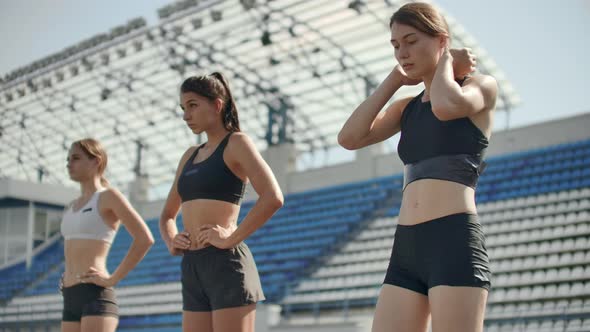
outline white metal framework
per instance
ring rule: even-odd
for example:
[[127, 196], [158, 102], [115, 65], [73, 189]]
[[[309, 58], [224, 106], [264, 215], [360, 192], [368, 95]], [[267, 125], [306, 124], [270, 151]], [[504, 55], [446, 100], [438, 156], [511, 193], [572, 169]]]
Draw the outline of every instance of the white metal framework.
[[[237, 101], [242, 129], [254, 138], [260, 149], [284, 142], [293, 142], [300, 153], [307, 155], [336, 146], [336, 134], [349, 114], [396, 64], [389, 41], [388, 17], [401, 5], [402, 1], [288, 0], [212, 0], [206, 1], [188, 0], [174, 3], [160, 10], [160, 22], [154, 26], [146, 26], [142, 18], [131, 21], [126, 26], [114, 28], [109, 34], [96, 36], [77, 46], [4, 76], [0, 84], [0, 176], [35, 181], [42, 177], [44, 182], [69, 184], [65, 167], [66, 151], [73, 140], [89, 136], [99, 139], [106, 147], [110, 158], [108, 176], [114, 185], [123, 186], [140, 173], [147, 175], [153, 187], [173, 180], [179, 157], [196, 139], [183, 123], [178, 105], [178, 88], [183, 79], [190, 75], [218, 70], [227, 76]], [[499, 109], [508, 111], [519, 101], [510, 85], [489, 57], [452, 17], [447, 16], [456, 46], [469, 46], [479, 56], [479, 71], [493, 74], [500, 83]]]

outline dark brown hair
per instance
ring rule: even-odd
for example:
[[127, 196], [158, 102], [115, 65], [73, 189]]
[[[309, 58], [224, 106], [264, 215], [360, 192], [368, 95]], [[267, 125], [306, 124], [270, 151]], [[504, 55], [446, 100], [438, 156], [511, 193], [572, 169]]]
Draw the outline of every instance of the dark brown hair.
[[189, 77], [183, 82], [180, 89], [181, 93], [193, 92], [210, 100], [213, 101], [218, 98], [222, 100], [224, 107], [222, 114], [222, 119], [225, 129], [231, 132], [236, 132], [240, 131], [239, 119], [236, 105], [227, 81], [223, 75], [217, 71], [209, 75], [197, 76]]

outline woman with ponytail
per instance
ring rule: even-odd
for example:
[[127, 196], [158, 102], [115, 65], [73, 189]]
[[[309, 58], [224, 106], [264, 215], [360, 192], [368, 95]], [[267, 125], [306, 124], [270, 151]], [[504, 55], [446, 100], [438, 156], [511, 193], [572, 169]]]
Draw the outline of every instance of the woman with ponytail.
[[[256, 303], [264, 299], [259, 277], [251, 252], [243, 241], [266, 222], [283, 204], [282, 193], [271, 170], [259, 153], [251, 139], [240, 131], [237, 109], [227, 81], [222, 74], [216, 72], [210, 75], [188, 77], [180, 87], [180, 106], [183, 111], [183, 119], [194, 134], [207, 133], [207, 142], [197, 147], [189, 147], [180, 160], [174, 181], [161, 215], [160, 232], [172, 255], [182, 255], [183, 331], [203, 331], [227, 332], [254, 331], [254, 324]], [[258, 200], [238, 227], [237, 220], [245, 187], [248, 180], [258, 195]], [[182, 209], [183, 232], [179, 232], [176, 223], [177, 214]]]
[[[89, 137], [73, 143], [68, 153], [67, 167], [70, 178], [80, 184], [81, 194], [65, 210], [61, 226], [61, 231], [64, 238], [65, 271], [62, 278], [60, 287], [62, 291], [64, 302], [62, 321], [62, 331], [67, 332], [92, 331], [110, 332], [115, 330], [118, 324], [118, 308], [113, 287], [121, 280], [140, 262], [154, 242], [153, 236], [146, 224], [121, 193], [110, 185], [103, 175], [107, 165], [107, 154], [99, 142]], [[132, 236], [133, 241], [126, 255], [112, 274], [107, 271], [106, 263], [109, 250], [121, 222]]]

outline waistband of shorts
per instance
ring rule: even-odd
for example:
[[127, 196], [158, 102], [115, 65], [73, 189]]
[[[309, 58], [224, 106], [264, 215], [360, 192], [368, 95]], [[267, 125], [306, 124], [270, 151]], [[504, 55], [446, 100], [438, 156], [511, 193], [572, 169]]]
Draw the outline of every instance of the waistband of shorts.
[[209, 245], [209, 246], [193, 250], [188, 250], [184, 252], [184, 256], [198, 256], [203, 255], [208, 253], [217, 252], [221, 250], [223, 250], [211, 245]]
[[470, 223], [479, 223], [477, 214], [469, 212], [461, 212], [440, 217], [423, 222], [417, 224], [411, 225], [401, 225], [399, 224], [395, 227], [398, 229], [404, 229], [410, 231], [433, 227], [443, 223], [465, 222]]
[[106, 289], [113, 289], [111, 288], [106, 288], [102, 286], [97, 285], [93, 283], [78, 283], [67, 287], [63, 287], [61, 291], [73, 291], [87, 289], [101, 289], [99, 290]]
[[[216, 247], [212, 245], [209, 245], [209, 246], [193, 250], [188, 250], [184, 252], [184, 256], [191, 256], [193, 257], [207, 254], [214, 253], [222, 252], [232, 249], [221, 249]], [[245, 245], [245, 243], [244, 242], [240, 242], [234, 247], [239, 247]]]

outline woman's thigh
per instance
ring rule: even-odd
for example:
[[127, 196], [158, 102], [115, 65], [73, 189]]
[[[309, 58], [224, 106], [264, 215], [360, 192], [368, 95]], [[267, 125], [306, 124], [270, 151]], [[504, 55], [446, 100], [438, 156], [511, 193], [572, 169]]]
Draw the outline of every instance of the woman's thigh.
[[255, 324], [255, 320], [256, 304], [249, 304], [251, 305], [214, 310], [213, 313], [213, 332], [254, 332]]
[[488, 293], [487, 289], [476, 287], [435, 286], [429, 290], [429, 300], [432, 319], [432, 324], [433, 332], [479, 332], [483, 331], [483, 326], [484, 316]]
[[427, 330], [429, 317], [429, 308], [428, 297], [420, 293], [400, 287], [392, 285], [384, 284], [382, 288], [378, 299], [377, 306], [373, 321], [372, 332], [424, 332]]

